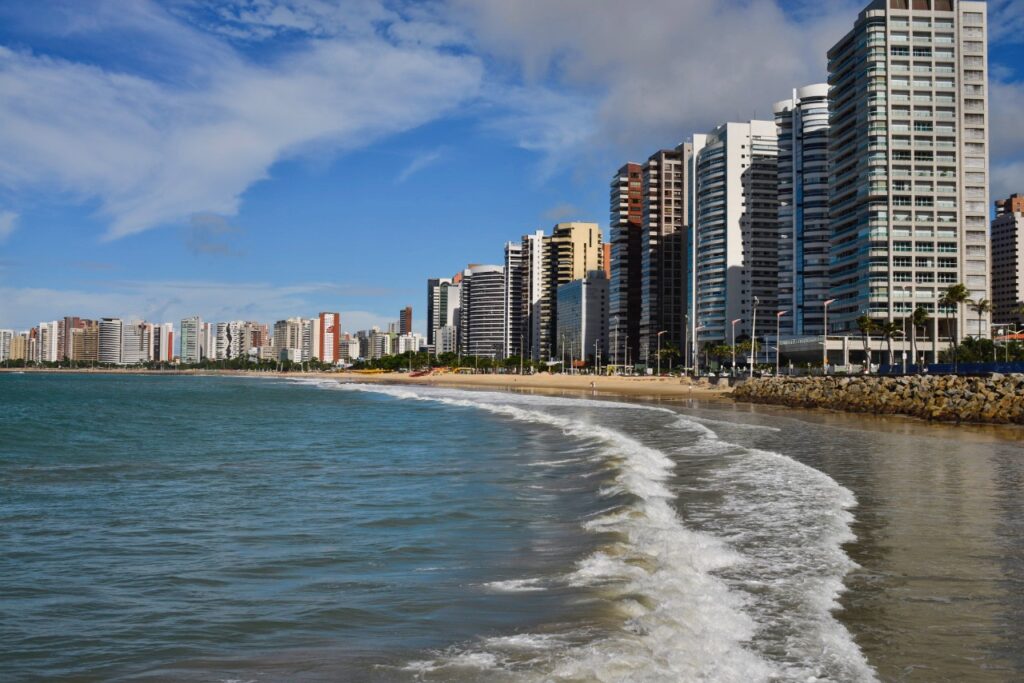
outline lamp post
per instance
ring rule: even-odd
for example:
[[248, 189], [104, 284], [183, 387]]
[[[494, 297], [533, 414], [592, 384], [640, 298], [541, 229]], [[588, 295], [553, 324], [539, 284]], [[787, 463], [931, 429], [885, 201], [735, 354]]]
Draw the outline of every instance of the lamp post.
[[744, 321], [743, 318], [737, 318], [732, 321], [732, 375], [735, 376], [736, 374], [736, 323]]
[[775, 376], [778, 377], [780, 372], [780, 328], [781, 318], [786, 315], [789, 311], [778, 311], [776, 314], [777, 319], [776, 342], [776, 365]]
[[[997, 360], [997, 351], [996, 347], [995, 340], [993, 340], [993, 361], [996, 362]], [[1001, 328], [996, 332], [1000, 336], [1005, 336], [1005, 330]], [[1008, 348], [1008, 344], [1004, 339], [1004, 343]]]
[[749, 370], [749, 377], [753, 379], [754, 366], [756, 363], [756, 349], [757, 345], [756, 336], [756, 322], [757, 310], [759, 303], [759, 299], [755, 296], [753, 299], [753, 314], [752, 321], [751, 344], [751, 360]]
[[823, 374], [827, 376], [828, 360], [827, 348], [828, 326], [828, 306], [835, 302], [835, 299], [828, 299], [823, 304], [824, 313], [823, 338]]
[[668, 330], [657, 332], [657, 373], [660, 378], [661, 373], [660, 369], [661, 367], [660, 344], [661, 336], [667, 333]]

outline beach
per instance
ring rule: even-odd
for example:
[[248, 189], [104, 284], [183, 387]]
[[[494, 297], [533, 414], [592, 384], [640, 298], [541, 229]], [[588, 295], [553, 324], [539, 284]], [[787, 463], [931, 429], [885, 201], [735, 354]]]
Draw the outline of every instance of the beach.
[[336, 373], [298, 372], [283, 373], [227, 370], [188, 370], [104, 369], [58, 369], [40, 368], [10, 369], [0, 368], [0, 373], [90, 374], [169, 376], [230, 376], [335, 379], [339, 381], [375, 384], [395, 384], [504, 390], [528, 390], [546, 393], [582, 394], [607, 397], [710, 400], [728, 398], [731, 388], [711, 386], [707, 383], [678, 377], [634, 377], [546, 374], [523, 375], [505, 374], [475, 374], [436, 373], [423, 376], [407, 373], [380, 373], [340, 372]]

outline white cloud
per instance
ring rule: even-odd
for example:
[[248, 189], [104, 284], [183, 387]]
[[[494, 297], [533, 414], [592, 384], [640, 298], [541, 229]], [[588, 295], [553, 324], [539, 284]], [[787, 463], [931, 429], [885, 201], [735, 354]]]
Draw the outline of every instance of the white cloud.
[[[201, 72], [182, 85], [0, 47], [0, 144], [0, 183], [16, 190], [28, 187], [59, 188], [84, 200], [96, 198], [110, 222], [108, 237], [117, 238], [202, 213], [235, 214], [243, 191], [267, 175], [274, 162], [306, 152], [340, 151], [366, 145], [381, 137], [416, 127], [437, 117], [476, 94], [483, 72], [478, 59], [415, 46], [404, 46], [370, 35], [348, 39], [314, 41], [267, 64], [248, 63], [223, 45], [217, 47], [230, 58], [201, 66]], [[178, 39], [182, 42], [210, 43], [211, 38]], [[182, 25], [178, 31], [188, 37], [195, 31]]]
[[446, 153], [446, 148], [438, 148], [416, 154], [408, 164], [401, 170], [396, 179], [396, 183], [404, 183], [408, 178], [417, 173], [440, 161]]
[[[0, 327], [27, 328], [45, 319], [49, 320], [72, 314], [88, 318], [115, 317], [177, 323], [183, 318], [197, 314], [210, 321], [245, 319], [271, 323], [276, 320], [294, 316], [310, 317], [322, 310], [337, 310], [346, 293], [357, 289], [329, 283], [312, 283], [278, 287], [269, 283], [143, 281], [108, 282], [103, 287], [70, 289], [0, 287]], [[395, 317], [364, 310], [344, 311], [341, 306], [344, 330], [353, 331], [375, 325], [385, 326]]]
[[453, 0], [457, 16], [473, 28], [476, 44], [519, 68], [529, 86], [554, 80], [558, 85], [557, 95], [587, 99], [596, 112], [591, 122], [583, 114], [584, 105], [563, 108], [563, 124], [552, 123], [557, 114], [539, 104], [528, 111], [545, 113], [543, 143], [531, 147], [580, 149], [582, 139], [589, 144], [650, 151], [674, 143], [727, 119], [770, 117], [772, 104], [788, 95], [793, 88], [825, 79], [827, 48], [852, 26], [857, 6], [844, 2], [831, 2], [799, 24], [774, 1], [724, 2], [717, 0], [648, 0], [639, 4], [608, 0], [549, 2], [545, 0]]
[[990, 39], [994, 42], [1017, 43], [1024, 42], [1024, 0], [989, 0], [988, 5], [989, 14], [988, 19]]
[[17, 227], [17, 221], [19, 217], [17, 213], [10, 211], [2, 211], [0, 214], [0, 244], [4, 243], [11, 235]]

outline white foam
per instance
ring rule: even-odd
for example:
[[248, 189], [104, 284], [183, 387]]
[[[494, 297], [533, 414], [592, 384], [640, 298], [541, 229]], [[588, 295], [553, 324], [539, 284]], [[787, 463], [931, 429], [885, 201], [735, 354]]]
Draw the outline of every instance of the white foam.
[[[799, 511], [807, 518], [822, 514], [827, 520], [814, 538], [819, 558], [816, 568], [799, 572], [787, 587], [803, 596], [806, 607], [799, 622], [786, 622], [785, 610], [774, 612], [743, 588], [786, 581], [787, 566], [763, 567], [773, 549], [765, 547], [765, 558], [744, 556], [721, 539], [759, 531], [759, 527], [723, 529], [720, 537], [686, 528], [672, 506], [674, 495], [668, 486], [675, 464], [667, 455], [609, 428], [527, 407], [582, 405], [582, 400], [430, 388], [334, 384], [347, 389], [379, 393], [406, 400], [434, 401], [454, 406], [484, 410], [516, 420], [550, 426], [571, 437], [593, 443], [601, 452], [599, 456], [614, 467], [614, 483], [601, 490], [603, 496], [631, 495], [634, 502], [614, 507], [583, 522], [587, 532], [617, 532], [623, 539], [580, 561], [566, 583], [599, 590], [617, 605], [624, 620], [622, 631], [556, 654], [548, 672], [533, 672], [544, 681], [643, 681], [712, 680], [716, 681], [809, 680], [841, 672], [846, 680], [872, 680], [873, 673], [847, 632], [832, 616], [845, 572], [852, 566], [839, 546], [850, 538], [848, 508], [854, 504], [852, 495], [825, 475], [778, 454], [747, 450], [720, 440], [711, 428], [687, 417], [677, 417], [674, 427], [697, 437], [685, 446], [686, 453], [735, 458], [734, 464], [713, 475], [715, 488], [727, 492], [727, 512], [738, 519], [758, 515], [763, 534], [783, 531], [771, 525], [789, 516], [776, 510], [801, 487], [816, 492]], [[757, 652], [757, 638], [767, 629], [793, 629], [792, 661], [771, 661]], [[764, 479], [770, 480], [771, 504], [758, 509], [755, 496]], [[490, 583], [510, 591], [531, 588], [533, 579]], [[639, 406], [589, 400], [603, 408]], [[815, 633], [799, 635], [800, 628], [811, 628]], [[761, 570], [765, 577], [744, 576]], [[738, 485], [743, 493], [729, 493]], [[450, 657], [452, 663], [467, 653]]]
[[541, 579], [532, 578], [530, 579], [517, 579], [511, 580], [490, 582], [483, 584], [485, 588], [495, 592], [539, 592], [547, 589], [542, 585]]

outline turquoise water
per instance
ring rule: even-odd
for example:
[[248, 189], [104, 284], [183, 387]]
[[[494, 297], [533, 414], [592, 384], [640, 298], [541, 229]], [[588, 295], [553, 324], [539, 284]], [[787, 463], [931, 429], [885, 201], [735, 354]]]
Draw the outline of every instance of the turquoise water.
[[794, 418], [795, 413], [721, 405], [647, 405], [429, 388], [394, 388], [247, 378], [0, 375], [0, 680], [372, 681], [1015, 680], [1024, 672], [1019, 585], [1024, 585], [1020, 485], [1024, 482], [1019, 433], [971, 432], [841, 416]]

